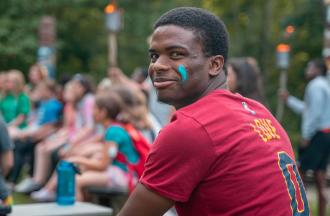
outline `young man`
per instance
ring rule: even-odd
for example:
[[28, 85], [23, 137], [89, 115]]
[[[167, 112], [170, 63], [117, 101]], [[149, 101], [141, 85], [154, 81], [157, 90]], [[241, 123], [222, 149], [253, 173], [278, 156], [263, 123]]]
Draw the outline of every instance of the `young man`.
[[224, 215], [309, 215], [309, 209], [303, 185], [299, 176], [288, 136], [273, 116], [260, 103], [226, 91], [226, 75], [223, 68], [226, 62], [228, 49], [228, 38], [225, 26], [218, 18], [205, 10], [194, 8], [176, 8], [163, 15], [155, 24], [150, 45], [151, 62], [149, 68], [149, 74], [157, 91], [158, 99], [174, 106], [177, 110], [170, 124], [161, 131], [153, 145], [146, 164], [143, 176], [119, 215], [124, 216], [160, 216], [175, 203], [179, 216]]
[[302, 123], [301, 127], [302, 133], [302, 140], [300, 144], [299, 154], [300, 170], [303, 176], [307, 170], [313, 170], [318, 194], [318, 203], [319, 201], [318, 210], [319, 216], [326, 216], [326, 171], [330, 154], [330, 86], [327, 82], [326, 74], [327, 70], [325, 63], [321, 60], [316, 59], [309, 62], [305, 72], [305, 77], [309, 82], [305, 89], [304, 102], [295, 97], [288, 94], [288, 92], [282, 92], [280, 95], [290, 108], [297, 113], [302, 115]]

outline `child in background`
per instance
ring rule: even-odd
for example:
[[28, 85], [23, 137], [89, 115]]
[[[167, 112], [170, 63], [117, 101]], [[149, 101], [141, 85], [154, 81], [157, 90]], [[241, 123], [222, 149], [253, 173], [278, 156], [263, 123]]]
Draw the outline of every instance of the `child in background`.
[[34, 190], [37, 190], [41, 188], [43, 183], [45, 183], [48, 175], [47, 170], [50, 166], [49, 161], [49, 155], [44, 155], [45, 150], [44, 149], [47, 145], [44, 144], [47, 142], [53, 142], [54, 144], [59, 143], [64, 143], [69, 138], [73, 136], [76, 131], [75, 122], [76, 108], [76, 101], [77, 99], [74, 92], [74, 87], [72, 83], [68, 82], [64, 88], [63, 96], [65, 104], [63, 111], [63, 126], [59, 130], [44, 141], [37, 144], [35, 149], [34, 160], [34, 170], [33, 177], [28, 177], [23, 180], [17, 187], [18, 191], [22, 193], [28, 193]]
[[[61, 158], [65, 157], [65, 155], [70, 155], [73, 146], [79, 146], [83, 143], [90, 142], [96, 142], [102, 138], [97, 132], [94, 126], [93, 116], [94, 96], [92, 92], [92, 86], [90, 81], [82, 75], [77, 74], [66, 84], [67, 86], [65, 92], [67, 99], [71, 100], [69, 107], [66, 107], [65, 114], [64, 113], [65, 121], [70, 121], [70, 126], [65, 128], [60, 129], [58, 133], [38, 144], [35, 153], [35, 159], [36, 161], [32, 178], [27, 178], [22, 184], [21, 193], [28, 193], [38, 190], [46, 183], [53, 170], [52, 164], [55, 164]], [[66, 119], [71, 117], [71, 120]], [[71, 114], [66, 112], [72, 112]]]
[[5, 91], [3, 96], [0, 102], [0, 111], [2, 115], [5, 122], [9, 125], [15, 127], [23, 128], [27, 126], [27, 118], [29, 114], [30, 110], [30, 101], [28, 95], [23, 91], [25, 80], [22, 72], [17, 70], [11, 70], [7, 73], [7, 77], [5, 85]]
[[[69, 157], [64, 159], [79, 165], [83, 171], [81, 175], [76, 177], [76, 200], [84, 200], [83, 188], [87, 186], [97, 186], [112, 187], [124, 190], [128, 190], [130, 178], [129, 178], [127, 165], [119, 162], [116, 158], [118, 152], [124, 154], [130, 162], [134, 163], [139, 160], [139, 156], [134, 147], [131, 138], [125, 129], [117, 122], [117, 118], [120, 112], [122, 111], [123, 103], [120, 97], [115, 92], [111, 91], [106, 94], [98, 95], [95, 104], [93, 114], [95, 122], [102, 124], [106, 130], [103, 143], [96, 148], [89, 148], [90, 154]], [[32, 193], [31, 196], [35, 201], [44, 201], [45, 195], [55, 197], [56, 179], [54, 176], [45, 187], [45, 188], [37, 192]]]
[[144, 137], [149, 143], [153, 143], [156, 136], [160, 130], [161, 126], [157, 121], [153, 121], [151, 120], [146, 98], [142, 91], [138, 89], [133, 89], [127, 86], [121, 85], [117, 85], [112, 88], [122, 99], [125, 105], [122, 113], [120, 114], [119, 119], [122, 122], [131, 123], [135, 128], [139, 130]]
[[[56, 84], [51, 80], [47, 80], [41, 82], [37, 85], [36, 90], [37, 97], [40, 102], [37, 112], [35, 121], [30, 124], [27, 128], [23, 129], [12, 129], [11, 134], [15, 142], [15, 159], [14, 168], [11, 173], [10, 178], [11, 182], [16, 182], [22, 167], [24, 165], [25, 159], [28, 157], [33, 159], [33, 154], [35, 146], [41, 140], [45, 138], [55, 131], [61, 118], [62, 112], [62, 105], [55, 96], [56, 92]], [[18, 185], [15, 189], [20, 192], [19, 186]]]

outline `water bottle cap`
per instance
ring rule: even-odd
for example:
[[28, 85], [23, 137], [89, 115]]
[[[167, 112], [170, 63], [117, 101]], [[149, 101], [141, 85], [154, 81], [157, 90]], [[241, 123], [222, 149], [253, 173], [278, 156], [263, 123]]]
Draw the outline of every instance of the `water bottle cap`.
[[61, 160], [58, 165], [60, 167], [70, 167], [75, 173], [80, 174], [81, 174], [81, 173], [80, 169], [78, 165], [68, 161], [62, 160]]

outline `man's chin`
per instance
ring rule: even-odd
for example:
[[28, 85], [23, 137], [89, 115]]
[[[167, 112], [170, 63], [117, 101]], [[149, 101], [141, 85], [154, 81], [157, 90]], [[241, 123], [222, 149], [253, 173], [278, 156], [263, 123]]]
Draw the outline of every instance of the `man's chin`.
[[157, 99], [159, 102], [167, 104], [172, 105], [175, 100], [175, 98], [173, 98], [173, 95], [166, 94], [165, 95], [163, 91], [162, 93], [157, 92]]
[[165, 97], [160, 97], [158, 96], [157, 98], [159, 102], [167, 104], [172, 105], [171, 101], [174, 101], [169, 98]]

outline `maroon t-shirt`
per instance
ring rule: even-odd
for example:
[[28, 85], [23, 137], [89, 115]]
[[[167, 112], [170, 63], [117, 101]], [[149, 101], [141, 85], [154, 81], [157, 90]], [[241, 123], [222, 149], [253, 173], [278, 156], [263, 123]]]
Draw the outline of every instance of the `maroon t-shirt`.
[[170, 124], [161, 131], [152, 148], [146, 163], [144, 173], [140, 181], [144, 186], [174, 201], [179, 215], [189, 216], [250, 215], [275, 215], [279, 216], [298, 215], [309, 215], [309, 210], [304, 188], [300, 179], [294, 159], [294, 155], [289, 138], [281, 126], [265, 107], [257, 102], [229, 92], [225, 90], [216, 90], [196, 102], [177, 111]]

